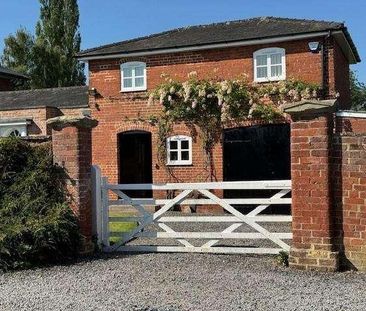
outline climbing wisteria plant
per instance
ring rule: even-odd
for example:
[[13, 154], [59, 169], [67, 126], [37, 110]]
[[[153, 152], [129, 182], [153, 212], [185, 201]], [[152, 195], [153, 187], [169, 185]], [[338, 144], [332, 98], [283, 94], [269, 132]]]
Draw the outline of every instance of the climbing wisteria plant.
[[161, 158], [165, 158], [165, 143], [173, 128], [173, 123], [183, 122], [190, 126], [197, 126], [203, 143], [203, 148], [207, 156], [208, 163], [211, 163], [211, 155], [213, 146], [220, 138], [223, 129], [229, 124], [252, 120], [262, 120], [270, 123], [284, 118], [281, 108], [288, 102], [299, 101], [303, 99], [319, 98], [319, 86], [296, 81], [282, 81], [277, 83], [259, 84], [248, 84], [245, 79], [229, 80], [201, 80], [194, 74], [190, 74], [187, 81], [182, 82], [166, 77], [164, 82], [151, 92], [149, 98], [149, 106], [159, 103], [162, 107], [162, 115], [151, 118], [157, 123], [160, 142], [159, 151]]

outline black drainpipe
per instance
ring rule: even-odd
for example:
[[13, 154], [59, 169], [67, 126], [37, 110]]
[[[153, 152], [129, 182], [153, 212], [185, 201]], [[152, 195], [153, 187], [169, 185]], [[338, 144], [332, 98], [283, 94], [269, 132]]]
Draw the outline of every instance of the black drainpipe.
[[323, 41], [321, 45], [321, 56], [322, 64], [321, 62], [322, 72], [322, 77], [321, 88], [323, 93], [322, 95], [323, 99], [326, 99], [329, 95], [329, 72], [328, 67], [329, 69], [328, 49], [328, 40], [331, 36], [331, 31], [329, 31], [327, 35], [323, 39]]

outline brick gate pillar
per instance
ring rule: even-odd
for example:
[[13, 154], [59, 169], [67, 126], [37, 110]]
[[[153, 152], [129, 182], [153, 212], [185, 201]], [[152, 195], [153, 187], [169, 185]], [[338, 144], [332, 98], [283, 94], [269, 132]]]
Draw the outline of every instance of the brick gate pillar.
[[67, 176], [67, 189], [71, 207], [78, 220], [83, 240], [81, 252], [89, 252], [93, 250], [92, 239], [92, 213], [91, 190], [91, 176], [92, 154], [91, 132], [93, 127], [97, 126], [97, 121], [87, 117], [68, 117], [62, 116], [47, 120], [47, 124], [52, 128], [52, 145], [54, 162], [65, 169]]
[[292, 116], [291, 130], [291, 167], [292, 189], [293, 242], [289, 259], [291, 267], [308, 270], [334, 271], [338, 269], [338, 255], [334, 241], [334, 214], [332, 201], [331, 162], [333, 123], [333, 112], [336, 101], [332, 100], [325, 101], [307, 101], [288, 105], [284, 111]]

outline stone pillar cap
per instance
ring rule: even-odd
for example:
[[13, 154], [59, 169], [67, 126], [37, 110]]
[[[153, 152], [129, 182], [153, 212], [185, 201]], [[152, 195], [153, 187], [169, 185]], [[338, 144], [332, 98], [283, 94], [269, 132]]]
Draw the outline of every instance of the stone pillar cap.
[[338, 101], [337, 99], [331, 99], [329, 100], [304, 100], [297, 102], [290, 103], [284, 106], [283, 111], [288, 114], [294, 117], [311, 116], [321, 115], [321, 114], [334, 112], [336, 110]]
[[58, 116], [60, 117], [51, 118], [46, 121], [47, 125], [51, 126], [51, 128], [58, 131], [63, 129], [64, 128], [69, 127], [86, 128], [90, 128], [90, 129], [95, 127], [98, 125], [98, 121], [87, 116], [77, 116], [79, 117], [71, 116]]

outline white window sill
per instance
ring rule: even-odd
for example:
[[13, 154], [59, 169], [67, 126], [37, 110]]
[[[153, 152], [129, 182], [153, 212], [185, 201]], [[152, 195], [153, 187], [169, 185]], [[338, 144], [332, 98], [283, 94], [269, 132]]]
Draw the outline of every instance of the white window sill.
[[277, 82], [286, 80], [286, 77], [281, 77], [279, 78], [275, 78], [259, 79], [254, 79], [254, 82], [259, 83]]
[[120, 90], [120, 93], [125, 93], [138, 92], [147, 91], [147, 88], [137, 88], [139, 89], [134, 89]]
[[169, 162], [165, 164], [168, 166], [191, 166], [192, 164], [191, 160], [190, 162]]

